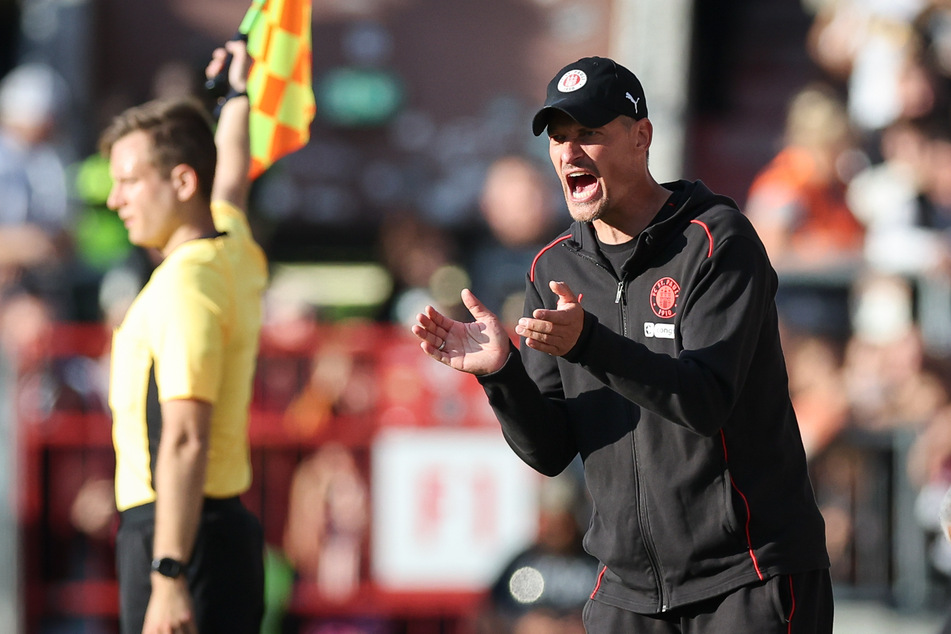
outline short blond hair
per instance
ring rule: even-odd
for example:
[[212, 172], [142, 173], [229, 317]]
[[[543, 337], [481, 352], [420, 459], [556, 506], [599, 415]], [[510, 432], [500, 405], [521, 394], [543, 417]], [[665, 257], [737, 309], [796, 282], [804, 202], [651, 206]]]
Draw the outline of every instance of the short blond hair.
[[788, 109], [785, 129], [787, 142], [798, 146], [817, 147], [840, 144], [853, 138], [853, 131], [846, 107], [842, 99], [829, 87], [822, 84], [811, 84], [797, 93], [791, 101]]

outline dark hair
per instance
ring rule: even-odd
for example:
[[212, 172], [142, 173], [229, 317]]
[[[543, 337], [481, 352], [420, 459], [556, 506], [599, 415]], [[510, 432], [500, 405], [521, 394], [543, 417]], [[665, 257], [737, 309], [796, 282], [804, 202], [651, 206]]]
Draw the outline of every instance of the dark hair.
[[217, 158], [212, 119], [198, 99], [187, 98], [171, 100], [155, 100], [128, 109], [114, 118], [110, 125], [104, 130], [99, 139], [99, 149], [104, 156], [109, 157], [113, 146], [119, 139], [138, 131], [146, 132], [152, 143], [151, 162], [166, 177], [170, 176], [172, 170], [176, 165], [187, 164], [197, 173], [200, 194], [210, 200]]

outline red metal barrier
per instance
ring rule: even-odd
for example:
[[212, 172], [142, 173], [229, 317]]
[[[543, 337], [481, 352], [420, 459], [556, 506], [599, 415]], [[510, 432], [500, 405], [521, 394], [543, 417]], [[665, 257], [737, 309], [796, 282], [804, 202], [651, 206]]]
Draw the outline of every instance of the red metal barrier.
[[[481, 390], [472, 377], [434, 372], [441, 367], [425, 357], [405, 329], [376, 324], [310, 325], [291, 336], [285, 329], [265, 330], [255, 382], [250, 429], [254, 483], [243, 500], [261, 518], [268, 544], [279, 550], [286, 527], [291, 481], [300, 462], [320, 447], [332, 442], [348, 449], [368, 482], [370, 446], [377, 431], [387, 426], [476, 428], [496, 425]], [[59, 619], [94, 619], [105, 629], [114, 628], [117, 600], [112, 555], [114, 520], [106, 532], [84, 533], [77, 515], [77, 498], [96, 482], [111, 478], [114, 465], [110, 418], [105, 406], [104, 375], [91, 382], [99, 391], [75, 388], [74, 374], [106, 372], [110, 335], [97, 325], [59, 325], [44, 358], [21, 370], [20, 381], [38, 377], [58, 391], [50, 402], [38, 402], [24, 385], [18, 392], [21, 474], [19, 510], [24, 550], [24, 592], [28, 632], [38, 631], [43, 623]], [[373, 616], [403, 624], [404, 631], [413, 631], [413, 624], [439, 622], [440, 631], [454, 631], [481, 599], [480, 591], [388, 592], [375, 586], [367, 573], [367, 547], [364, 543], [360, 582], [354, 595], [336, 600], [322, 595], [314, 582], [296, 582], [287, 609], [299, 618]]]

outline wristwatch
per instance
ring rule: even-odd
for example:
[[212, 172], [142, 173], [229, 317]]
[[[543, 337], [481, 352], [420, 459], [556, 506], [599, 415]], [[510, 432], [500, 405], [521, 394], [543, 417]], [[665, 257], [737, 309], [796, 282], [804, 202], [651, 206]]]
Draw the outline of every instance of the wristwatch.
[[151, 565], [151, 570], [169, 578], [177, 578], [183, 574], [187, 564], [173, 558], [167, 557], [160, 558], [152, 560]]

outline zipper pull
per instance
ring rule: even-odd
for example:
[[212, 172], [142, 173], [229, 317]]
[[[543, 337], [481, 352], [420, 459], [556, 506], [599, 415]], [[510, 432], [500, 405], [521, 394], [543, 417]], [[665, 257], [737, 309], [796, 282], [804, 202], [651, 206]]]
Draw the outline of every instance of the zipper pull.
[[617, 291], [615, 299], [615, 303], [617, 304], [621, 302], [623, 295], [623, 291], [624, 285], [623, 281], [618, 282]]

